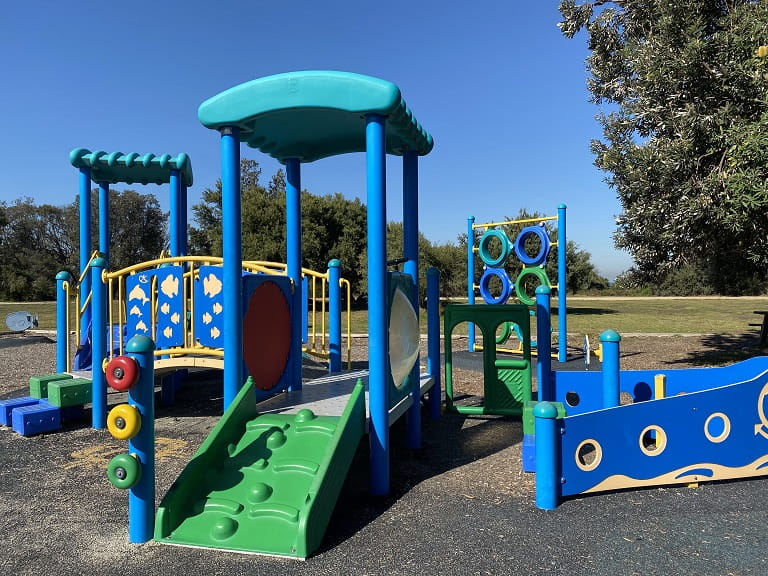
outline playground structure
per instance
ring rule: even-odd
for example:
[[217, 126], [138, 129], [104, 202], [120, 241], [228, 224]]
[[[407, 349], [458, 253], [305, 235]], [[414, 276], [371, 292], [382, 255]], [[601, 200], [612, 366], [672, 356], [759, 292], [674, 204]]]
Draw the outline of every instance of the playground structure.
[[[427, 374], [420, 374], [418, 302], [418, 157], [432, 151], [432, 137], [418, 124], [394, 83], [344, 72], [308, 71], [266, 77], [232, 88], [202, 103], [198, 113], [202, 124], [221, 133], [223, 258], [186, 256], [186, 187], [193, 182], [189, 158], [73, 150], [70, 160], [80, 171], [81, 206], [90, 207], [91, 182], [99, 183], [100, 245], [97, 252], [90, 251], [90, 214], [81, 213], [81, 278], [74, 283], [67, 273], [57, 274], [59, 347], [56, 360], [61, 374], [47, 376], [36, 386], [39, 398], [30, 399], [42, 407], [55, 396], [75, 398], [78, 409], [90, 401], [93, 428], [107, 427], [116, 438], [129, 440], [128, 453], [116, 456], [107, 469], [112, 483], [129, 491], [129, 537], [132, 543], [149, 540], [290, 556], [305, 556], [317, 548], [362, 433], [367, 430], [370, 444], [370, 492], [388, 494], [390, 478], [389, 426], [404, 415], [409, 448], [421, 446], [421, 398], [428, 393], [430, 417], [440, 417], [438, 296], [437, 271], [428, 273], [429, 360]], [[369, 370], [301, 382], [302, 337], [309, 313], [304, 292], [320, 275], [303, 282], [301, 260], [300, 164], [348, 152], [365, 152], [367, 165]], [[189, 368], [222, 368], [224, 416], [163, 500], [154, 523], [154, 383], [156, 374], [173, 378]], [[239, 151], [241, 142], [271, 155], [286, 165], [287, 261], [280, 268], [242, 261]], [[115, 182], [168, 183], [171, 187], [171, 242], [168, 256], [117, 271], [109, 270], [108, 186]], [[403, 156], [403, 273], [389, 271], [386, 256], [386, 155]], [[92, 379], [71, 377], [67, 344], [70, 315], [74, 316], [80, 344], [76, 358], [91, 349]], [[340, 265], [332, 260], [318, 300], [339, 301]], [[328, 314], [330, 367], [340, 352], [340, 312]], [[107, 383], [130, 397], [107, 414]], [[21, 399], [3, 404], [1, 414], [24, 414], [26, 406]], [[45, 432], [51, 424], [40, 420], [23, 432]], [[233, 471], [217, 479], [210, 470]], [[310, 483], [297, 481], [297, 475], [315, 477]], [[270, 415], [259, 411], [268, 398]], [[259, 478], [241, 474], [245, 466]], [[266, 477], [256, 473], [259, 468], [269, 468]], [[277, 416], [295, 410], [296, 416]]]
[[[429, 366], [426, 375], [419, 371], [417, 302], [418, 156], [431, 152], [432, 138], [418, 125], [394, 84], [361, 75], [321, 71], [276, 75], [237, 86], [201, 104], [200, 121], [221, 133], [224, 258], [186, 256], [185, 240], [172, 236], [169, 256], [120, 271], [108, 271], [108, 246], [87, 260], [80, 283], [60, 275], [60, 341], [66, 341], [69, 302], [76, 302], [80, 326], [91, 325], [94, 378], [86, 385], [70, 375], [35, 382], [36, 394], [62, 410], [93, 402], [94, 424], [129, 442], [127, 452], [109, 462], [110, 481], [129, 492], [129, 533], [132, 543], [155, 539], [165, 543], [302, 557], [318, 548], [360, 438], [369, 432], [371, 494], [389, 492], [389, 426], [405, 415], [409, 448], [420, 446], [420, 398], [428, 393], [431, 416], [439, 416], [439, 342], [436, 273], [428, 273]], [[768, 473], [768, 420], [764, 401], [768, 395], [768, 358], [757, 358], [723, 368], [658, 371], [620, 371], [618, 334], [609, 330], [601, 336], [602, 372], [552, 371], [550, 286], [545, 282], [535, 291], [538, 401], [533, 401], [529, 303], [447, 306], [445, 313], [447, 406], [451, 409], [451, 330], [462, 321], [481, 328], [486, 406], [465, 413], [523, 415], [524, 427], [523, 458], [536, 469], [536, 503], [542, 508], [554, 508], [565, 498], [599, 491], [758, 476]], [[368, 170], [369, 369], [303, 383], [299, 374], [305, 316], [307, 272], [301, 268], [300, 165], [332, 155], [365, 151]], [[210, 367], [224, 370], [224, 415], [154, 512], [154, 383], [156, 373]], [[283, 266], [243, 262], [240, 244], [239, 148], [243, 142], [277, 158], [287, 166], [288, 262]], [[404, 250], [405, 274], [387, 271], [385, 155], [403, 156]], [[79, 151], [72, 154], [81, 160], [81, 190], [100, 178], [90, 170], [101, 163], [154, 165], [156, 157]], [[496, 332], [512, 322], [520, 328], [521, 356], [510, 359], [497, 357]], [[171, 190], [184, 190], [188, 158], [163, 157]], [[100, 426], [95, 413], [106, 414], [106, 383], [129, 394], [129, 403], [115, 406]], [[25, 416], [27, 405], [17, 401], [0, 405], [0, 425]], [[339, 266], [331, 262], [322, 298], [340, 285]], [[560, 281], [560, 346], [565, 345], [565, 276]], [[339, 356], [337, 342], [331, 335], [329, 357]], [[498, 238], [493, 227], [504, 223], [486, 223], [486, 235]], [[71, 353], [65, 348], [56, 358], [68, 363]], [[534, 269], [542, 255], [525, 255]], [[557, 243], [564, 247], [564, 214]], [[110, 309], [114, 293], [123, 312]]]
[[[77, 282], [66, 272], [57, 274], [57, 373], [31, 379], [29, 396], [4, 402], [10, 412], [5, 421], [23, 436], [59, 430], [63, 420], [83, 417], [82, 404], [92, 403], [92, 426], [104, 428], [106, 416], [106, 389], [100, 369], [91, 379], [91, 363], [101, 366], [123, 351], [129, 336], [142, 333], [155, 341], [158, 373], [171, 373], [162, 380], [162, 401], [172, 403], [176, 387], [182, 382], [185, 368], [223, 368], [221, 276], [222, 258], [186, 256], [186, 190], [193, 180], [189, 156], [110, 153], [77, 148], [70, 155], [70, 163], [79, 170], [81, 262], [85, 265]], [[341, 305], [344, 294], [347, 302], [346, 357], [350, 367], [350, 283], [340, 276], [340, 261], [332, 260], [325, 274], [302, 268], [303, 293], [309, 297], [295, 300], [291, 283], [276, 277], [286, 275], [286, 264], [266, 262], [243, 262], [244, 281], [253, 284], [253, 274], [273, 275], [272, 281], [281, 287], [286, 303], [301, 310], [303, 352], [328, 360], [329, 371], [340, 372], [342, 363]], [[169, 254], [118, 271], [109, 271], [109, 184], [170, 184]], [[250, 339], [248, 360], [252, 373], [265, 372], [259, 358], [268, 356], [286, 343], [254, 333]], [[91, 182], [99, 183], [99, 249], [91, 253]], [[267, 396], [271, 386], [282, 385], [271, 376], [260, 384], [259, 395]], [[95, 297], [106, 303], [106, 312], [100, 304], [94, 317], [92, 302]], [[75, 333], [76, 354], [70, 348], [70, 332]], [[267, 309], [267, 313], [287, 312], [279, 307]], [[91, 282], [95, 273], [105, 282]], [[299, 361], [294, 358], [289, 365], [295, 367]], [[14, 420], [12, 410], [19, 410]]]
[[[370, 490], [375, 495], [389, 492], [389, 425], [405, 415], [408, 447], [420, 446], [421, 397], [428, 392], [431, 416], [439, 416], [439, 331], [436, 304], [429, 310], [430, 356], [428, 374], [420, 374], [418, 308], [418, 156], [428, 154], [434, 143], [417, 122], [394, 84], [374, 78], [341, 72], [309, 71], [266, 77], [232, 88], [204, 102], [198, 112], [202, 124], [221, 133], [223, 260], [205, 259], [194, 262], [178, 253], [130, 271], [104, 272], [107, 258], [95, 257], [89, 265], [93, 275], [92, 326], [108, 326], [108, 294], [113, 290], [127, 294], [125, 325], [117, 324], [118, 338], [129, 340], [106, 365], [106, 373], [94, 369], [94, 381], [103, 378], [116, 388], [129, 391], [129, 404], [115, 407], [106, 422], [114, 436], [129, 439], [129, 451], [110, 463], [108, 472], [114, 484], [129, 490], [129, 536], [133, 543], [153, 538], [168, 543], [304, 557], [317, 547], [366, 424], [370, 443]], [[300, 191], [300, 164], [347, 152], [365, 152], [367, 165], [369, 371], [330, 375], [324, 380], [303, 383], [300, 375], [302, 298]], [[223, 367], [224, 416], [163, 500], [154, 523], [154, 465], [150, 447], [154, 424], [147, 389], [156, 369], [214, 365]], [[239, 150], [241, 141], [276, 158], [286, 165], [287, 259], [284, 276], [242, 263], [241, 248]], [[386, 256], [386, 193], [385, 162], [387, 154], [403, 156], [404, 273], [388, 272]], [[92, 329], [94, 367], [108, 356], [107, 330]], [[270, 414], [260, 414], [256, 401], [282, 390], [270, 405]], [[213, 317], [220, 317], [221, 346], [211, 346]], [[173, 330], [189, 316], [190, 333], [182, 339]], [[329, 268], [331, 295], [338, 284], [338, 265]], [[429, 291], [437, 303], [436, 274], [430, 274]], [[180, 306], [167, 300], [184, 292]], [[142, 376], [127, 376], [136, 364]], [[156, 342], [141, 333], [145, 326]], [[100, 394], [106, 386], [94, 383]]]
[[[619, 359], [620, 334], [609, 329], [600, 336], [603, 358], [602, 371], [553, 371], [545, 349], [540, 350], [537, 372], [539, 401], [526, 404], [523, 420], [524, 431], [523, 454], [524, 470], [536, 472], [536, 503], [540, 508], [553, 509], [566, 497], [603, 491], [764, 476], [768, 473], [768, 419], [766, 415], [766, 398], [768, 394], [768, 357], [757, 357], [725, 367], [663, 370], [621, 370]], [[537, 289], [537, 306], [543, 313], [549, 306], [549, 289], [543, 286]], [[546, 322], [541, 322], [540, 333], [547, 330]]]
[[[468, 247], [467, 252], [467, 266], [468, 304], [475, 304], [477, 290], [486, 304], [504, 305], [514, 293], [519, 302], [528, 306], [534, 306], [534, 298], [526, 292], [529, 277], [546, 286], [558, 290], [558, 358], [561, 363], [567, 361], [567, 345], [566, 232], [566, 205], [560, 204], [556, 216], [498, 222], [475, 223], [475, 217], [469, 216], [467, 226]], [[500, 352], [522, 353], [524, 337], [519, 321], [502, 324], [499, 334], [495, 338], [496, 344], [503, 345], [514, 332], [519, 342], [517, 349], [497, 347]], [[544, 268], [552, 247], [558, 247], [557, 284], [553, 285]], [[487, 334], [480, 345], [476, 344], [475, 323], [469, 323], [468, 330], [470, 351], [481, 350], [489, 341]], [[514, 281], [510, 276], [507, 267], [512, 251], [523, 266]], [[544, 224], [551, 221], [557, 221], [557, 239], [551, 240]], [[523, 226], [513, 242], [507, 237], [504, 226]], [[483, 265], [483, 272], [479, 280], [475, 280], [475, 254], [479, 255]], [[474, 240], [479, 229], [483, 231], [476, 247]], [[535, 254], [528, 253], [529, 245], [535, 246]], [[529, 343], [534, 351], [537, 347], [536, 340]], [[529, 321], [521, 319], [523, 324]]]

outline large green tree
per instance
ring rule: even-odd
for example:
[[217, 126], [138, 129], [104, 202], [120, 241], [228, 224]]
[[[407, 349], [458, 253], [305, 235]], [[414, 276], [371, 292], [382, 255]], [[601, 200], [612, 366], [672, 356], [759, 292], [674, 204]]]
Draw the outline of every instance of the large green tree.
[[[67, 271], [75, 278], [79, 278], [79, 196], [73, 203], [65, 206], [36, 205], [32, 198], [19, 198], [11, 204], [0, 201], [0, 300], [50, 300], [55, 298], [55, 275], [60, 271]], [[110, 221], [111, 269], [115, 269], [158, 257], [167, 244], [166, 224], [168, 216], [161, 210], [157, 198], [150, 194], [142, 194], [129, 190], [122, 192], [110, 190]], [[97, 193], [92, 195], [92, 246], [94, 250], [98, 247], [98, 218]]]
[[[343, 276], [351, 282], [353, 292], [359, 293], [364, 272], [359, 259], [366, 242], [366, 208], [358, 199], [348, 200], [341, 195], [315, 196], [303, 190], [301, 197], [302, 205], [302, 266], [324, 272], [330, 259], [337, 258], [342, 262]], [[285, 177], [282, 169], [274, 174], [265, 188], [260, 182], [262, 171], [260, 165], [252, 160], [242, 159], [241, 164], [242, 232], [243, 258], [247, 260], [262, 260], [285, 263], [286, 255], [285, 224]], [[202, 192], [202, 202], [192, 207], [196, 224], [190, 230], [191, 251], [198, 254], [221, 255], [222, 242], [221, 182], [217, 181], [215, 186]]]
[[50, 300], [55, 297], [55, 276], [58, 271], [66, 268], [74, 248], [68, 240], [67, 221], [64, 209], [50, 205], [36, 206], [31, 198], [20, 198], [9, 205], [0, 202], [0, 259], [3, 263], [0, 267], [0, 299], [13, 301]]
[[591, 143], [596, 165], [607, 173], [607, 182], [616, 191], [623, 210], [617, 220], [616, 245], [633, 255], [640, 281], [659, 283], [671, 272], [687, 266], [697, 268], [718, 293], [740, 293], [764, 282], [768, 276], [768, 135], [767, 67], [768, 3], [764, 0], [596, 0], [588, 1], [562, 0], [559, 7], [563, 20], [559, 25], [566, 38], [584, 31], [588, 37], [587, 82], [592, 101], [601, 107], [599, 117], [604, 137]]
[[[158, 258], [164, 250], [168, 248], [167, 215], [161, 208], [157, 197], [152, 194], [143, 194], [133, 190], [118, 191], [109, 189], [109, 214], [110, 270], [116, 270], [145, 261]], [[63, 208], [66, 220], [66, 233], [68, 245], [74, 247], [67, 262], [66, 268], [79, 274], [79, 235], [80, 199], [78, 195], [73, 203]], [[99, 243], [99, 225], [98, 194], [95, 190], [91, 197], [92, 232], [91, 237], [92, 250], [97, 250]]]

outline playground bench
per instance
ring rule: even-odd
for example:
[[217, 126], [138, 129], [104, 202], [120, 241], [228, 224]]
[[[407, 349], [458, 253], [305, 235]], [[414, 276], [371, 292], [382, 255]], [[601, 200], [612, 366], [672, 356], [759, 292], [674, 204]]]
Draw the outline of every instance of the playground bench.
[[762, 315], [762, 323], [750, 323], [749, 326], [752, 327], [760, 327], [760, 339], [759, 343], [761, 347], [765, 346], [768, 339], [768, 311], [758, 310], [760, 311], [753, 311], [753, 313], [758, 315]]

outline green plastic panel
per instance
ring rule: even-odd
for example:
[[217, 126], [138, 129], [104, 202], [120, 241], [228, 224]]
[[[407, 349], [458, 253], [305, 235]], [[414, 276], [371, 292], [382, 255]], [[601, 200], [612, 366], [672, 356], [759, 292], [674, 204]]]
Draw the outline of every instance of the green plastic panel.
[[81, 406], [92, 401], [92, 384], [91, 380], [80, 378], [73, 378], [68, 380], [63, 380], [52, 382], [48, 385], [48, 400], [50, 404], [61, 408], [75, 406]]
[[366, 114], [377, 114], [387, 116], [386, 135], [386, 148], [388, 154], [401, 155], [409, 149], [426, 156], [433, 147], [433, 139], [419, 124], [401, 96], [399, 88], [394, 83], [368, 76], [340, 71], [299, 71], [260, 78], [231, 88], [203, 102], [198, 109], [198, 118], [204, 126], [216, 130], [226, 127], [238, 127], [240, 140], [282, 162], [290, 158], [297, 158], [304, 162], [311, 162], [326, 157], [353, 152], [363, 152], [366, 148]]
[[72, 375], [68, 374], [57, 373], [34, 377], [29, 378], [30, 392], [30, 396], [39, 399], [46, 399], [48, 396], [48, 387], [50, 383], [58, 381], [72, 379]]
[[183, 153], [175, 157], [167, 154], [159, 156], [150, 153], [142, 155], [135, 153], [124, 154], [120, 152], [109, 153], [102, 151], [93, 152], [84, 148], [76, 148], [70, 154], [70, 162], [74, 167], [81, 168], [86, 167], [90, 168], [92, 182], [138, 184], [169, 184], [172, 170], [178, 170], [184, 184], [189, 187], [193, 185], [193, 173], [190, 159], [188, 155]]
[[[523, 414], [523, 404], [532, 399], [532, 372], [530, 342], [530, 318], [528, 306], [522, 305], [460, 305], [447, 305], [444, 312], [446, 409], [464, 414], [477, 414], [519, 416]], [[472, 322], [481, 330], [483, 343], [483, 386], [484, 400], [482, 406], [461, 406], [454, 404], [453, 378], [452, 331], [461, 322]], [[519, 325], [523, 338], [523, 354], [516, 356], [498, 356], [496, 349], [496, 330], [506, 322], [513, 322]]]
[[294, 414], [257, 414], [253, 383], [250, 379], [163, 499], [156, 516], [155, 539], [163, 543], [214, 548], [271, 555], [305, 558], [319, 547], [365, 427], [364, 385], [358, 382], [341, 417], [318, 416], [306, 409]]
[[[523, 431], [524, 435], [535, 435], [535, 418], [533, 415], [533, 409], [539, 401], [528, 401], [524, 403], [522, 420], [523, 424]], [[565, 404], [559, 402], [550, 402], [556, 407], [557, 413], [557, 418], [563, 418], [567, 416]]]

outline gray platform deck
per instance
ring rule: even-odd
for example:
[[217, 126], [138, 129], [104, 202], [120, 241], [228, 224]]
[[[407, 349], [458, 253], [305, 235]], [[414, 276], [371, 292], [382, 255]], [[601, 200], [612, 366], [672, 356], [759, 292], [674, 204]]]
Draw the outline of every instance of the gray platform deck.
[[[285, 392], [259, 403], [258, 408], [261, 413], [295, 413], [302, 409], [311, 409], [316, 415], [333, 416], [340, 416], [345, 408], [354, 386], [358, 379], [362, 379], [366, 387], [366, 417], [370, 418], [368, 393], [368, 369], [329, 375], [303, 383], [302, 390]], [[413, 395], [408, 395], [391, 409], [389, 413], [389, 421], [390, 425], [402, 416], [413, 403]], [[422, 396], [432, 387], [434, 380], [433, 376], [426, 374], [420, 374], [420, 395]]]

